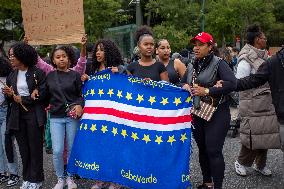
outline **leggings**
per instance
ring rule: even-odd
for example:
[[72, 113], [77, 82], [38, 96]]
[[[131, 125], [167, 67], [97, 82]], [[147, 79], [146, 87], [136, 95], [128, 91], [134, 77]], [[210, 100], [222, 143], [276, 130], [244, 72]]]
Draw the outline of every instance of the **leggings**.
[[209, 122], [205, 121], [205, 120], [195, 116], [193, 116], [193, 123], [194, 127], [193, 131], [193, 135], [199, 149], [199, 161], [203, 177], [203, 182], [206, 183], [214, 182], [214, 189], [221, 189], [224, 177], [225, 164], [223, 154], [222, 152], [225, 139], [230, 126], [230, 117], [229, 104], [226, 102], [219, 105], [213, 116]]

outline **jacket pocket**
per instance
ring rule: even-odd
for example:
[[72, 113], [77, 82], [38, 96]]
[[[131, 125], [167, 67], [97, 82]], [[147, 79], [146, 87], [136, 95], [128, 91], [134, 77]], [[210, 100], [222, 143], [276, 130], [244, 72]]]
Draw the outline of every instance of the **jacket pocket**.
[[252, 99], [252, 108], [253, 112], [266, 112], [273, 111], [273, 109], [271, 93], [270, 89], [260, 89], [262, 90], [256, 89], [253, 94]]

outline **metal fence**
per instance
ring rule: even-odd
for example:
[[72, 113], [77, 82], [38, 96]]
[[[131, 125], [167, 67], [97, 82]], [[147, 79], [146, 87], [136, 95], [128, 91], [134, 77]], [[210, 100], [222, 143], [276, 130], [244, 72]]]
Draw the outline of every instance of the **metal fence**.
[[131, 58], [132, 56], [132, 52], [135, 46], [134, 41], [134, 37], [133, 35], [136, 30], [137, 26], [134, 24], [129, 24], [131, 25], [126, 25], [117, 27], [109, 28], [105, 31], [104, 36], [113, 40], [114, 40], [120, 49], [123, 56], [123, 57], [127, 58]]

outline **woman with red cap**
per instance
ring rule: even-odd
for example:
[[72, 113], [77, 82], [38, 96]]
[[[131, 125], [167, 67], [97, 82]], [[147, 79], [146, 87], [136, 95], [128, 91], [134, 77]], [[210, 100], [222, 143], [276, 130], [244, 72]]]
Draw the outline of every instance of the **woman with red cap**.
[[[212, 36], [209, 33], [201, 32], [190, 41], [194, 46], [195, 59], [193, 63], [189, 64], [184, 78], [183, 78], [182, 83], [186, 83], [182, 88], [189, 90], [193, 96], [193, 105], [196, 109], [200, 108], [200, 101], [211, 104], [217, 108], [209, 122], [195, 115], [192, 115], [194, 128], [192, 131], [199, 150], [199, 161], [203, 177], [203, 181], [202, 185], [198, 186], [198, 189], [204, 189], [208, 188], [221, 189], [224, 176], [225, 165], [222, 151], [226, 135], [230, 125], [230, 118], [229, 103], [227, 95], [236, 88], [236, 79], [228, 64], [223, 60], [214, 55], [213, 49], [214, 47], [214, 41]], [[224, 81], [222, 88], [217, 88], [213, 87], [219, 79]]]

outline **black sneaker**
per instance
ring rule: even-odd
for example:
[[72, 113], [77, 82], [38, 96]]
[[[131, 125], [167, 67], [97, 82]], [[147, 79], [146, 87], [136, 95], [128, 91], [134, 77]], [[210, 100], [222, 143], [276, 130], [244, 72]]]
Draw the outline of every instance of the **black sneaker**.
[[197, 189], [213, 189], [215, 187], [211, 186], [208, 186], [203, 183], [204, 184], [202, 184], [198, 186], [197, 185]]
[[9, 187], [17, 185], [19, 182], [20, 177], [17, 175], [15, 175], [11, 174], [9, 178], [9, 180], [7, 184], [7, 187]]
[[8, 176], [3, 173], [1, 173], [0, 176], [0, 184], [1, 184], [8, 181], [9, 180], [9, 176]]

